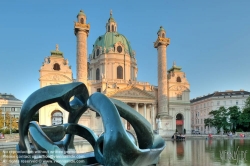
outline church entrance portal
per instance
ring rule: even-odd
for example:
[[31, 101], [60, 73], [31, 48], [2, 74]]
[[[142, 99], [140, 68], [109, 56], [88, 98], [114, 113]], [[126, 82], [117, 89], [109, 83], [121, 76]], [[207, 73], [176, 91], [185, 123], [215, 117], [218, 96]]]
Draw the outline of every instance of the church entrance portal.
[[183, 127], [184, 123], [184, 120], [183, 115], [179, 113], [179, 114], [176, 115], [176, 128], [178, 132], [184, 134], [184, 130], [183, 132], [184, 129]]

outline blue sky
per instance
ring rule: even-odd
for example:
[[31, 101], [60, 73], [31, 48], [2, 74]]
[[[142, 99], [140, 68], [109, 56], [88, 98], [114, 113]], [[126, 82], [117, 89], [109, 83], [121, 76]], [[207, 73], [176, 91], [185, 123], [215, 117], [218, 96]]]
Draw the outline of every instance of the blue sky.
[[250, 91], [250, 70], [249, 66], [250, 58], [250, 9], [250, 0], [244, 0], [239, 1], [233, 0], [211, 0], [207, 1], [195, 0], [168, 0], [154, 1], [144, 0], [134, 1], [130, 0], [122, 1], [103, 1], [99, 0], [93, 1], [74, 0], [70, 1], [55, 0], [51, 1], [11, 0], [13, 1], [0, 1], [0, 93], [12, 93], [19, 99], [24, 100], [34, 91], [40, 87], [39, 80], [39, 70], [45, 57], [50, 55], [50, 51], [55, 49], [55, 45], [59, 43], [59, 48], [72, 67], [74, 79], [76, 76], [76, 38], [74, 35], [73, 27], [76, 16], [81, 8], [87, 16], [87, 22], [90, 23], [91, 27], [88, 39], [88, 54], [92, 52], [92, 47], [97, 37], [105, 33], [105, 25], [109, 17], [110, 9], [112, 9], [114, 17], [118, 25], [118, 32], [126, 36], [131, 43], [132, 49], [136, 51], [136, 56], [139, 70], [138, 75], [138, 80], [157, 85], [157, 50], [152, 46], [157, 37], [157, 32], [160, 26], [164, 27], [171, 42], [167, 50], [167, 64], [169, 69], [175, 60], [177, 66], [181, 66], [183, 71], [185, 72], [191, 88], [190, 99], [216, 91], [233, 90], [238, 90], [242, 89]]

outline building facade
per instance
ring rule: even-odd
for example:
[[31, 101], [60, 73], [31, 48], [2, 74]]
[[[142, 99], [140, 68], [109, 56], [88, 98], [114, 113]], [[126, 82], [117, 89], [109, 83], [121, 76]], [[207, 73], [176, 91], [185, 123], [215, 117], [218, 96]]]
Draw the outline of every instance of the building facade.
[[197, 98], [191, 100], [191, 124], [192, 130], [198, 130], [202, 133], [208, 133], [210, 132], [215, 133], [217, 132], [215, 128], [211, 127], [209, 130], [209, 126], [205, 127], [204, 119], [212, 117], [208, 114], [213, 110], [218, 110], [223, 105], [226, 109], [233, 106], [237, 106], [242, 110], [245, 104], [246, 99], [250, 96], [250, 92], [245, 91], [243, 90], [238, 91], [228, 90], [223, 92], [219, 92], [217, 91], [211, 94], [205, 95], [201, 97], [197, 97]]
[[[15, 97], [14, 95], [4, 93], [0, 93], [0, 110], [2, 111], [2, 115], [3, 115], [5, 121], [5, 116], [8, 111], [10, 115], [10, 116], [14, 118], [19, 118], [20, 113], [22, 105], [23, 105], [23, 102]], [[5, 127], [5, 124], [4, 125]]]
[[[147, 82], [137, 81], [138, 71], [136, 54], [127, 38], [117, 31], [118, 26], [111, 12], [105, 27], [105, 34], [98, 36], [93, 46], [92, 52], [87, 57], [87, 40], [91, 26], [87, 22], [85, 13], [81, 10], [77, 16], [77, 20], [74, 25], [74, 33], [77, 39], [76, 64], [77, 81], [85, 83], [90, 93], [100, 92], [109, 97], [117, 99], [122, 101], [130, 106], [145, 117], [152, 125], [154, 130], [158, 130], [161, 135], [172, 134], [177, 130], [182, 134], [185, 128], [187, 133], [191, 133], [190, 112], [190, 103], [189, 99], [190, 87], [185, 74], [181, 69], [174, 64], [172, 68], [167, 71], [167, 48], [170, 43], [170, 39], [166, 37], [166, 32], [162, 26], [158, 31], [154, 45], [157, 50], [158, 62], [158, 86], [151, 85]], [[41, 87], [53, 84], [73, 82], [71, 70], [67, 76], [63, 75], [64, 71], [62, 69], [55, 71], [54, 67], [57, 62], [51, 60], [56, 58], [52, 55], [45, 62], [41, 68], [40, 73], [40, 83]], [[101, 116], [89, 110], [80, 117], [79, 123], [91, 128], [98, 134], [104, 131]], [[44, 110], [40, 109], [40, 124], [45, 125], [54, 125], [52, 121], [53, 112], [60, 109], [62, 121], [67, 122], [67, 113], [58, 107], [51, 107]], [[126, 120], [122, 119], [126, 129], [133, 132], [133, 128]], [[66, 61], [60, 56], [62, 62], [60, 66]], [[55, 124], [59, 124], [60, 120], [58, 120]], [[58, 53], [56, 56], [59, 61]]]
[[[64, 58], [63, 53], [64, 52], [59, 51], [59, 47], [60, 46], [56, 45], [56, 50], [52, 51], [51, 50], [51, 55], [45, 58], [43, 63], [39, 71], [40, 73], [40, 77], [39, 79], [41, 88], [45, 86], [69, 83], [73, 82], [72, 70], [67, 59]], [[55, 125], [64, 123], [66, 121], [67, 123], [68, 116], [68, 112], [62, 108], [56, 103], [55, 103], [42, 107], [39, 111], [39, 122], [40, 124], [49, 125]]]

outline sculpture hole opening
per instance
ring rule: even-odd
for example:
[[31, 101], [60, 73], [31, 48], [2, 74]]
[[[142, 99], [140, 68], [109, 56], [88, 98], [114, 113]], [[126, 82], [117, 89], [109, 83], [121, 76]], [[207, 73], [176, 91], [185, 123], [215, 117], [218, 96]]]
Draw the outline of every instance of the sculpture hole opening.
[[99, 148], [102, 155], [103, 153], [103, 142], [102, 140], [99, 144]]
[[69, 104], [71, 108], [76, 110], [79, 109], [85, 105], [77, 98], [78, 97], [72, 96], [69, 100]]

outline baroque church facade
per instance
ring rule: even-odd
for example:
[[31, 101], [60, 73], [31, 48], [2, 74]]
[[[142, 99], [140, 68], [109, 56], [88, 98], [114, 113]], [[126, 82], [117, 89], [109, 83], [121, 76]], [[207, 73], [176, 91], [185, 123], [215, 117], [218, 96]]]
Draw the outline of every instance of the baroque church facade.
[[[184, 72], [174, 63], [171, 69], [167, 70], [167, 48], [170, 43], [170, 39], [166, 37], [166, 32], [162, 26], [158, 31], [154, 45], [157, 50], [158, 62], [158, 86], [151, 85], [147, 82], [137, 81], [138, 71], [137, 62], [135, 53], [126, 37], [117, 31], [117, 24], [111, 13], [106, 25], [106, 31], [104, 35], [98, 36], [94, 44], [91, 54], [87, 57], [87, 40], [89, 33], [90, 25], [86, 23], [86, 14], [81, 10], [77, 16], [77, 20], [74, 24], [74, 33], [77, 39], [76, 64], [77, 76], [76, 81], [83, 82], [87, 87], [90, 94], [97, 92], [102, 93], [111, 98], [114, 98], [122, 101], [133, 108], [147, 119], [152, 125], [153, 130], [157, 131], [162, 135], [171, 135], [177, 130], [182, 134], [185, 128], [186, 134], [191, 132], [190, 100], [189, 96], [190, 92], [190, 86]], [[65, 59], [63, 54], [59, 49], [57, 44], [55, 51], [51, 51], [51, 55], [46, 57], [40, 70], [40, 88], [48, 85], [69, 83], [74, 81], [71, 68], [67, 59]], [[68, 116], [68, 112], [64, 110], [56, 103], [42, 107], [39, 111], [39, 121], [40, 125], [55, 125], [67, 122]], [[104, 132], [102, 121], [100, 116], [95, 112], [88, 110], [83, 114], [78, 123], [93, 129], [98, 134]], [[133, 127], [124, 119], [122, 119], [125, 128], [133, 133]]]

